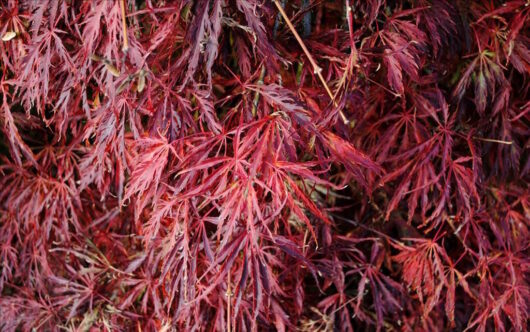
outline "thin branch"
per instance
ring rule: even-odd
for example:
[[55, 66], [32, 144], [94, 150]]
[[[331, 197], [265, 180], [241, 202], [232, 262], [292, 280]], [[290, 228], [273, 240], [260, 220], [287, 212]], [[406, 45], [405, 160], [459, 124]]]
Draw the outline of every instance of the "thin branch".
[[122, 51], [125, 52], [127, 52], [129, 47], [128, 44], [127, 26], [126, 23], [125, 3], [123, 2], [126, 0], [120, 0], [121, 13], [122, 23], [123, 43]]
[[[328, 86], [326, 81], [322, 75], [322, 68], [318, 66], [318, 65], [305, 45], [283, 8], [278, 0], [273, 0], [280, 13], [284, 19], [289, 28], [293, 34], [306, 55], [312, 67], [314, 72], [319, 78], [327, 93], [331, 99], [334, 106], [339, 107], [334, 97], [334, 95]], [[341, 110], [338, 111], [344, 124], [348, 124], [349, 121]]]
[[513, 143], [513, 141], [508, 141], [493, 139], [477, 137], [473, 137], [474, 139], [486, 142], [499, 143], [499, 144], [512, 145]]
[[252, 115], [255, 116], [256, 116], [260, 93], [259, 90], [259, 86], [263, 85], [264, 81], [264, 77], [266, 72], [265, 66], [262, 66], [262, 67], [258, 81], [257, 85], [258, 89], [255, 93], [254, 99], [253, 102]]
[[231, 287], [231, 272], [229, 268], [227, 279], [227, 289], [226, 293], [227, 299], [227, 332], [231, 332], [231, 298], [232, 294]]

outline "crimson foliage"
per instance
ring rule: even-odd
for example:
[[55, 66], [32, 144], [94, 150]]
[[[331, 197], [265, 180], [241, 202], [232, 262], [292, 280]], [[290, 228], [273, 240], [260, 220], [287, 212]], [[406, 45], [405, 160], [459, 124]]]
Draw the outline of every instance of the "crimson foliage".
[[[223, 330], [236, 331], [275, 330], [329, 331], [376, 330], [525, 330], [528, 324], [530, 271], [528, 222], [530, 218], [529, 98], [530, 48], [528, 0], [411, 0], [281, 1], [247, 0], [117, 1], [1, 0], [0, 5], [0, 175], [0, 327], [1, 331], [102, 330]], [[302, 44], [295, 37], [291, 22], [301, 35]], [[284, 5], [287, 21], [277, 10]]]

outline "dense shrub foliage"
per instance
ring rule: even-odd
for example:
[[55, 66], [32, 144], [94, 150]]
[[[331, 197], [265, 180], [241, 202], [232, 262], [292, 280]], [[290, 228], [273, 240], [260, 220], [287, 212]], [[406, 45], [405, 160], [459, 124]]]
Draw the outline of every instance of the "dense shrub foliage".
[[474, 330], [527, 330], [530, 270], [528, 222], [530, 218], [529, 159], [530, 2], [526, 0], [347, 0], [343, 1], [283, 0], [91, 0], [0, 0], [0, 330], [5, 331], [156, 331], [260, 331], [279, 330], [319, 331], [388, 330], [413, 331]]

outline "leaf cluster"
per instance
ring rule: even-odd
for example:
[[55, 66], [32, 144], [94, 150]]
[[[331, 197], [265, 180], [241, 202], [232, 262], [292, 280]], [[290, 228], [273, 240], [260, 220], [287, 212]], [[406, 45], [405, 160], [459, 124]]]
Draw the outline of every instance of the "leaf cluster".
[[369, 330], [416, 331], [474, 330], [524, 331], [529, 317], [530, 123], [530, 6], [527, 0], [347, 0], [343, 1], [173, 0], [104, 0], [82, 1], [50, 0], [0, 0], [0, 331], [174, 331], [342, 331]]

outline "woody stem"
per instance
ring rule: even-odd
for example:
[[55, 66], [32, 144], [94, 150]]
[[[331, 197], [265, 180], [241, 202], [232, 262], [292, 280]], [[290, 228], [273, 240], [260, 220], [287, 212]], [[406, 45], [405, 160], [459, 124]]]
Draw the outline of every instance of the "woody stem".
[[128, 48], [128, 42], [127, 29], [126, 20], [125, 5], [124, 1], [126, 0], [120, 0], [121, 13], [122, 23], [123, 41], [123, 45], [122, 50], [125, 52], [127, 52]]
[[[331, 90], [330, 89], [326, 81], [322, 75], [322, 68], [320, 68], [309, 51], [301, 38], [278, 0], [273, 0], [280, 13], [284, 19], [287, 25], [293, 34], [295, 38], [304, 52], [313, 68], [314, 73], [317, 75], [325, 89], [331, 100], [334, 106], [337, 107], [338, 105]], [[338, 110], [342, 120], [346, 124], [350, 122], [348, 120], [342, 111], [342, 110]]]

